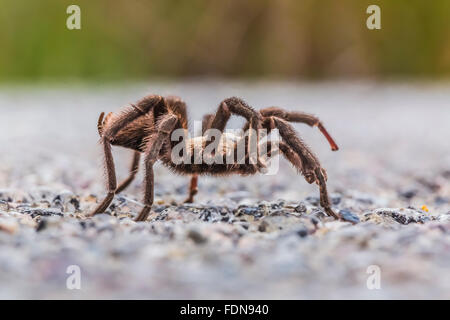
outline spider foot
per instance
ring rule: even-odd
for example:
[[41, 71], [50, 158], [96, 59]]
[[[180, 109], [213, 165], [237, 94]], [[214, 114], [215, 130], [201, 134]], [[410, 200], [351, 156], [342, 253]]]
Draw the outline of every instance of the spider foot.
[[341, 219], [340, 215], [336, 214], [330, 207], [325, 207], [324, 209], [326, 214], [329, 216], [333, 217], [338, 220]]
[[97, 207], [95, 207], [97, 208], [86, 216], [91, 217], [95, 215], [100, 213], [104, 213], [108, 208], [113, 199], [115, 194], [114, 192], [109, 192], [106, 197]]
[[194, 201], [194, 195], [191, 195], [187, 197], [183, 202], [184, 203], [193, 203]]
[[137, 217], [136, 217], [135, 221], [137, 222], [141, 221], [145, 221], [147, 218], [150, 212], [151, 208], [151, 206], [146, 205], [141, 211]]

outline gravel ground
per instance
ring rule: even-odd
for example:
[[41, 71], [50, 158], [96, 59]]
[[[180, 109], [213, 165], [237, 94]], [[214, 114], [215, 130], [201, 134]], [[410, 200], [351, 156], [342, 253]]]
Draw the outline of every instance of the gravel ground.
[[[265, 82], [252, 84], [190, 81], [185, 83], [149, 83], [118, 87], [0, 88], [1, 127], [0, 192], [0, 298], [176, 298], [286, 298], [450, 298], [450, 125], [450, 85], [420, 84], [329, 83], [318, 84]], [[274, 105], [311, 112], [320, 116], [340, 146], [340, 152], [331, 152], [319, 131], [296, 124], [296, 129], [317, 153], [328, 173], [333, 206], [351, 222], [334, 221], [325, 216], [318, 204], [318, 190], [304, 181], [286, 161], [282, 160], [277, 175], [235, 176], [223, 178], [201, 177], [195, 204], [183, 205], [189, 178], [175, 175], [157, 164], [154, 211], [146, 222], [136, 223], [131, 220], [141, 208], [142, 173], [122, 195], [116, 197], [109, 212], [87, 219], [85, 215], [105, 193], [96, 124], [99, 111], [117, 111], [124, 105], [137, 100], [146, 93], [177, 94], [189, 104], [190, 121], [201, 120], [201, 115], [214, 111], [221, 99], [233, 95], [241, 96], [256, 108]], [[118, 177], [126, 177], [131, 151], [115, 149]], [[67, 289], [67, 268], [72, 265], [80, 266], [81, 290]], [[370, 290], [367, 285], [369, 265], [379, 267], [381, 288]], [[241, 127], [241, 120], [232, 120], [229, 127]]]

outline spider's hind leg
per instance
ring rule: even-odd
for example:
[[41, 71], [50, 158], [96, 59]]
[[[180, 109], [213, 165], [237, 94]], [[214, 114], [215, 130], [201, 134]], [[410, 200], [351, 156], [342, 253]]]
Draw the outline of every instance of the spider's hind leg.
[[329, 143], [332, 151], [336, 151], [339, 149], [337, 145], [334, 140], [325, 128], [320, 119], [313, 115], [308, 113], [293, 111], [287, 111], [277, 107], [271, 107], [260, 110], [261, 115], [266, 118], [273, 116], [284, 120], [290, 122], [295, 122], [304, 123], [312, 127], [317, 126]]
[[192, 175], [189, 187], [189, 193], [188, 197], [184, 200], [184, 203], [191, 203], [194, 201], [194, 197], [198, 192], [198, 176], [199, 175], [195, 174], [193, 175]]

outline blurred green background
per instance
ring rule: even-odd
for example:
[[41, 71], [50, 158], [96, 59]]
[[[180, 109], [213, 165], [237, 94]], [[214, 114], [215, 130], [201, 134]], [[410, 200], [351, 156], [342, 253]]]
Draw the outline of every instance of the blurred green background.
[[[98, 81], [137, 80], [158, 77], [185, 77], [206, 76], [254, 78], [258, 77], [318, 79], [357, 77], [389, 78], [396, 77], [419, 78], [447, 78], [450, 73], [450, 0], [368, 0], [221, 0], [147, 0], [70, 0], [0, 0], [0, 82], [82, 80]], [[381, 8], [382, 30], [368, 30], [366, 26], [366, 8], [371, 4], [378, 4]], [[66, 29], [66, 7], [74, 3], [81, 7], [81, 30]]]

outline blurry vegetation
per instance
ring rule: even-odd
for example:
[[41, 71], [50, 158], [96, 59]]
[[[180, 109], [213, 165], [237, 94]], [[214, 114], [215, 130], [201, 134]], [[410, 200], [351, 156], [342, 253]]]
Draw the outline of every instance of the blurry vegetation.
[[[202, 0], [38, 0], [0, 0], [0, 81], [82, 79], [99, 80], [132, 79], [167, 76], [194, 76], [201, 75], [243, 77], [271, 76], [316, 79], [347, 76], [376, 76], [440, 77], [450, 75], [450, 0]], [[366, 29], [366, 8], [371, 4], [378, 4], [381, 8], [382, 29], [373, 31]], [[82, 29], [70, 31], [66, 27], [66, 7], [74, 3], [81, 7]]]

